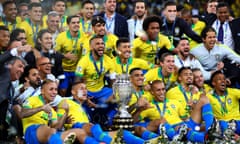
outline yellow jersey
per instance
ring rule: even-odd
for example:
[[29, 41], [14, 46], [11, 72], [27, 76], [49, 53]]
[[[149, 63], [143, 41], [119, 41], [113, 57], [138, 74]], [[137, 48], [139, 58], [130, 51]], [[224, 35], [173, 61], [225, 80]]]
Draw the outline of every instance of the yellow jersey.
[[1, 26], [5, 26], [8, 27], [8, 28], [10, 32], [10, 33], [15, 29], [20, 27], [21, 22], [22, 22], [20, 17], [16, 17], [16, 21], [13, 23], [10, 22], [5, 19], [5, 17], [2, 17], [1, 21], [0, 19], [0, 24]]
[[[206, 27], [206, 24], [203, 22], [199, 20], [194, 24], [192, 26], [192, 30], [198, 34], [199, 35], [201, 35], [202, 30]], [[189, 38], [190, 44], [190, 48], [192, 48], [198, 45], [199, 44], [195, 41]]]
[[155, 80], [162, 80], [164, 83], [167, 90], [175, 85], [175, 83], [177, 80], [177, 73], [173, 73], [169, 75], [171, 76], [165, 77], [164, 77], [162, 73], [162, 68], [160, 67], [158, 67], [156, 68], [151, 69], [144, 75], [145, 79], [144, 84], [146, 85], [150, 83]]
[[179, 116], [183, 119], [185, 119], [189, 118], [190, 114], [190, 109], [187, 105], [187, 103], [190, 99], [191, 100], [195, 103], [199, 100], [200, 94], [200, 92], [196, 93], [197, 94], [193, 94], [190, 92], [186, 92], [180, 84], [176, 86], [168, 91], [167, 90], [166, 97], [166, 98], [175, 100], [179, 101], [179, 102], [184, 109], [184, 113], [181, 113], [183, 114]]
[[[89, 121], [88, 117], [86, 113], [81, 105], [81, 104], [78, 103], [72, 100], [68, 99], [65, 99], [67, 100], [63, 100], [69, 105], [69, 111], [68, 115], [72, 117], [73, 119], [72, 124], [70, 124], [70, 127], [72, 127], [72, 125], [78, 122], [83, 123], [89, 123]], [[58, 116], [62, 117], [61, 116], [65, 113], [65, 110], [60, 108], [62, 103], [62, 102], [58, 105], [57, 112]]]
[[37, 35], [40, 30], [43, 29], [42, 25], [36, 25], [32, 24], [31, 20], [28, 18], [20, 24], [20, 28], [25, 30], [26, 35], [27, 39], [27, 43], [31, 45], [33, 47], [35, 47], [35, 43], [37, 39]]
[[86, 79], [86, 86], [88, 90], [92, 92], [96, 92], [100, 90], [104, 87], [104, 76], [107, 74], [109, 74], [111, 78], [112, 73], [113, 74], [115, 74], [115, 67], [114, 67], [112, 59], [110, 58], [106, 55], [102, 56], [99, 61], [95, 61], [92, 56], [91, 52], [90, 52], [79, 61], [77, 65], [76, 72], [75, 70], [76, 76], [83, 77]]
[[159, 33], [157, 38], [156, 42], [152, 42], [148, 40], [149, 41], [143, 41], [139, 38], [134, 39], [133, 41], [133, 45], [132, 49], [133, 57], [135, 58], [139, 58], [147, 61], [151, 63], [155, 63], [155, 58], [157, 53], [160, 49], [164, 47], [169, 50], [171, 51], [175, 48], [174, 47], [169, 40], [168, 37], [165, 36]]
[[178, 124], [182, 122], [181, 118], [179, 116], [182, 112], [183, 110], [180, 103], [179, 102], [175, 100], [165, 99], [165, 102], [157, 102], [154, 100], [149, 104], [151, 104], [151, 108], [147, 109], [140, 113], [140, 120], [150, 121], [154, 120], [159, 119], [162, 117], [160, 116], [164, 117], [169, 124], [172, 125]]
[[[203, 89], [199, 89], [199, 91], [202, 93], [204, 91], [207, 94], [212, 92], [212, 87], [207, 84], [205, 84], [203, 85]], [[204, 90], [203, 90], [204, 89]]]
[[94, 33], [92, 29], [92, 26], [91, 21], [87, 22], [83, 20], [85, 19], [81, 18], [80, 21], [80, 29], [81, 33], [87, 34], [88, 33]]
[[[52, 121], [56, 121], [57, 119], [57, 114], [53, 108], [51, 110], [51, 116], [49, 116], [49, 114], [43, 111], [41, 111], [33, 115], [22, 119], [22, 126], [23, 124], [24, 134], [26, 130], [29, 126], [36, 124], [45, 125], [47, 125], [49, 121], [49, 119], [50, 117]], [[46, 104], [42, 96], [40, 95], [38, 96], [33, 96], [27, 99], [27, 101], [23, 104], [23, 108], [29, 109], [36, 108], [37, 108]]]
[[207, 95], [210, 101], [211, 106], [212, 106], [214, 117], [215, 117], [219, 120], [221, 120], [228, 121], [233, 119], [236, 120], [240, 120], [239, 104], [240, 96], [240, 91], [239, 89], [227, 88], [225, 93], [226, 94], [222, 96], [218, 96], [214, 91], [209, 95]]
[[127, 64], [122, 64], [120, 59], [117, 55], [117, 57], [115, 57], [113, 61], [114, 61], [114, 64], [116, 68], [116, 73], [118, 74], [129, 73], [130, 70], [134, 68], [140, 68], [144, 70], [148, 70], [154, 68], [154, 64], [153, 64], [141, 59], [130, 57], [128, 60]]
[[134, 91], [131, 96], [130, 100], [128, 104], [130, 106], [136, 103], [139, 98], [142, 97], [146, 98], [146, 101], [147, 99], [150, 103], [152, 99], [150, 92], [142, 90], [141, 90], [138, 92]]
[[56, 41], [56, 45], [55, 50], [63, 54], [69, 53], [70, 52], [74, 54], [78, 57], [78, 60], [75, 61], [64, 58], [62, 60], [62, 66], [64, 70], [65, 71], [70, 72], [74, 72], [76, 69], [77, 64], [79, 59], [81, 58], [82, 52], [82, 44], [84, 40], [84, 38], [80, 32], [79, 30], [78, 34], [79, 35], [75, 38], [72, 37], [69, 30], [66, 31], [61, 33], [57, 36], [55, 43]]
[[[105, 54], [111, 58], [115, 57], [113, 55], [113, 51], [117, 50], [116, 49], [116, 42], [118, 39], [118, 37], [113, 34], [109, 33], [110, 34], [104, 35], [103, 39], [105, 46], [104, 54]], [[84, 41], [82, 45], [83, 47], [83, 55], [85, 55], [90, 52], [90, 45], [89, 40], [94, 36], [96, 35], [92, 34], [94, 35], [90, 36], [85, 35], [86, 40]]]

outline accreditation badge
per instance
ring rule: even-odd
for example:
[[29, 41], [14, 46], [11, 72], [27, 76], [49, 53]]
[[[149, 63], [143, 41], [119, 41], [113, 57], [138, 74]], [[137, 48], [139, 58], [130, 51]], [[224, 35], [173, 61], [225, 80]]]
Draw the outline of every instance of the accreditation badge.
[[178, 35], [179, 35], [180, 31], [180, 28], [179, 27], [175, 27], [175, 34]]

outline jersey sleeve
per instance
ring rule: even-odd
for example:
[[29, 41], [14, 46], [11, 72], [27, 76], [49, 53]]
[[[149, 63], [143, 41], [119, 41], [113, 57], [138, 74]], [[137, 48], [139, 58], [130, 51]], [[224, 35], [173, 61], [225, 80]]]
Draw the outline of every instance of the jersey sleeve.
[[150, 84], [148, 83], [151, 82], [153, 79], [154, 81], [153, 69], [149, 70], [144, 76], [145, 80], [144, 78], [144, 85]]
[[62, 52], [61, 50], [61, 46], [62, 40], [61, 39], [61, 35], [60, 33], [57, 37], [55, 42], [56, 42], [55, 50], [61, 53]]

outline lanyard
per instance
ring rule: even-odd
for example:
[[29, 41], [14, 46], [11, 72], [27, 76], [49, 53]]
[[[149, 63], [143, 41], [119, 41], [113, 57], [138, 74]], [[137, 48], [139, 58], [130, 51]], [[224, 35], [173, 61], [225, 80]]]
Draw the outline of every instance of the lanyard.
[[134, 36], [136, 32], [137, 19], [135, 19], [134, 22]]
[[175, 19], [171, 28], [171, 31], [169, 30], [166, 18], [164, 18], [164, 25], [166, 25], [167, 35], [172, 38], [170, 38], [171, 43], [173, 43], [174, 31], [175, 26], [176, 22], [176, 21]]
[[164, 99], [163, 106], [163, 110], [161, 110], [158, 104], [160, 104], [158, 102], [154, 101], [154, 103], [160, 115], [160, 117], [163, 117], [165, 113], [166, 109], [166, 102], [167, 104], [166, 99]]
[[80, 36], [80, 31], [78, 31], [77, 37], [75, 37], [73, 38], [70, 33], [70, 31], [67, 31], [67, 36], [68, 34], [72, 41], [73, 51], [74, 55], [75, 54], [77, 53], [77, 48], [78, 40], [80, 39], [81, 35]]
[[[104, 18], [106, 22], [106, 29], [107, 29], [107, 31], [110, 31], [111, 26], [112, 27], [112, 24], [115, 19], [115, 13], [114, 16], [112, 18], [110, 18], [110, 20], [108, 20], [108, 19], [105, 13]], [[110, 21], [110, 22], [109, 21]], [[108, 22], [109, 22], [109, 23]]]
[[137, 99], [141, 98], [144, 93], [145, 92], [141, 89], [140, 91], [134, 91], [135, 96], [136, 94]]
[[118, 60], [121, 65], [121, 69], [123, 74], [124, 74], [128, 73], [129, 63], [129, 59], [127, 60], [126, 67], [126, 71], [124, 71], [124, 65], [125, 64], [121, 63], [121, 61], [120, 57], [117, 57], [117, 62]]
[[224, 101], [221, 101], [220, 96], [216, 94], [218, 93], [215, 92], [215, 90], [213, 94], [216, 99], [217, 99], [221, 106], [221, 112], [223, 115], [228, 112], [226, 105], [226, 102], [227, 92], [224, 93]]
[[128, 69], [129, 63], [127, 61], [126, 67], [126, 71], [124, 71], [124, 64], [121, 63], [122, 74], [123, 73], [124, 74], [128, 73]]
[[100, 70], [99, 70], [95, 60], [92, 55], [92, 53], [90, 53], [90, 56], [93, 61], [94, 66], [97, 73], [98, 74], [98, 78], [99, 78], [103, 71], [103, 59], [101, 56], [100, 61]]
[[37, 31], [34, 31], [34, 25], [30, 20], [29, 18], [28, 21], [31, 27], [33, 34], [33, 41], [36, 42], [38, 30], [39, 29], [39, 25], [37, 23], [36, 25], [36, 29], [35, 30]]
[[184, 67], [184, 63], [183, 62], [177, 54], [177, 57], [182, 67]]
[[[182, 85], [179, 84], [179, 88], [180, 90], [184, 96], [186, 103], [190, 102], [189, 101], [189, 99], [188, 98], [185, 90], [182, 86]], [[192, 99], [192, 92], [190, 92], [190, 99]]]
[[[8, 22], [5, 18], [5, 17], [2, 18], [4, 25], [8, 27]], [[14, 24], [13, 22], [12, 32], [16, 27], [16, 20]]]
[[63, 23], [64, 25], [65, 20], [64, 16], [62, 16], [60, 24], [60, 28], [63, 28]]
[[38, 88], [36, 88], [31, 94], [30, 96], [34, 96], [34, 95], [38, 90]]
[[83, 17], [81, 20], [82, 24], [83, 32], [90, 32], [91, 28], [91, 24], [90, 23], [86, 23], [88, 24], [87, 31], [86, 31], [85, 27], [85, 23]]
[[[78, 37], [75, 38], [72, 38], [72, 43], [74, 43], [73, 47], [75, 51], [77, 47], [77, 43], [78, 43]], [[74, 43], [75, 42], [75, 43]]]
[[167, 90], [170, 86], [170, 82], [171, 83], [170, 81], [171, 73], [168, 77], [167, 83], [165, 83], [165, 79], [163, 73], [162, 74], [162, 69], [160, 67], [158, 70], [160, 78], [162, 78], [163, 83], [165, 84]]

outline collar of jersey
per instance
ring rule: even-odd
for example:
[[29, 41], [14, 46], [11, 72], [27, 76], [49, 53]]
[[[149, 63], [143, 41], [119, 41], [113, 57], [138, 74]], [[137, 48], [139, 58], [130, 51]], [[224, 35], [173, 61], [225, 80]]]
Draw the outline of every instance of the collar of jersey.
[[[162, 102], [158, 102], [154, 100], [156, 99], [152, 99], [152, 102], [153, 104], [164, 103], [164, 101]], [[166, 103], [169, 102], [169, 98], [168, 100], [165, 96], [165, 99]]]
[[[116, 58], [117, 64], [121, 64], [120, 57], [118, 55]], [[130, 57], [128, 59], [128, 63], [127, 61], [128, 64], [132, 64], [133, 59], [134, 58]]]
[[[90, 61], [93, 62], [94, 62], [94, 61], [91, 56], [91, 53], [93, 52], [90, 52], [88, 53]], [[98, 62], [100, 61], [104, 59], [103, 58], [104, 55], [100, 58], [101, 59], [95, 62]]]
[[3, 17], [2, 19], [4, 22], [4, 20], [10, 23], [11, 24], [16, 24], [17, 22], [16, 18], [15, 21], [12, 23], [8, 21], [7, 21], [5, 17]]
[[[156, 41], [156, 45], [158, 45], [159, 39], [159, 34], [155, 40]], [[149, 38], [146, 42], [147, 44], [151, 44], [151, 40], [150, 42]]]
[[45, 101], [42, 95], [40, 93], [39, 98], [43, 103], [44, 105], [45, 103]]
[[[68, 39], [72, 39], [72, 37], [70, 31], [71, 30], [67, 30], [66, 34]], [[79, 39], [81, 35], [80, 36], [80, 31], [78, 29], [78, 33], [77, 38]]]

